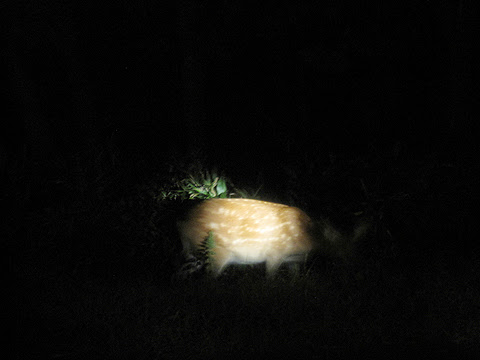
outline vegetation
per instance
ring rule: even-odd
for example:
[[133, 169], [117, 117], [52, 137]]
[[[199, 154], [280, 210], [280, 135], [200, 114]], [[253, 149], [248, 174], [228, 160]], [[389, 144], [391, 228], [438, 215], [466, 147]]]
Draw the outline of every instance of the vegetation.
[[[17, 285], [15, 295], [17, 331], [16, 357], [23, 358], [44, 354], [58, 358], [141, 359], [206, 358], [241, 353], [244, 358], [262, 354], [312, 356], [316, 354], [343, 356], [364, 351], [388, 351], [408, 354], [428, 348], [435, 353], [474, 349], [480, 338], [480, 291], [478, 286], [479, 260], [476, 251], [466, 251], [460, 244], [470, 245], [464, 223], [470, 221], [464, 204], [452, 203], [461, 196], [454, 175], [457, 168], [429, 162], [419, 169], [398, 168], [390, 173], [374, 172], [376, 161], [366, 159], [332, 163], [322, 171], [323, 177], [310, 173], [311, 169], [287, 163], [298, 182], [283, 181], [284, 195], [298, 193], [311, 212], [318, 210], [318, 201], [325, 198], [324, 188], [333, 199], [338, 183], [353, 180], [352, 169], [365, 177], [357, 177], [358, 194], [346, 201], [340, 196], [321, 209], [341, 227], [349, 227], [342, 211], [352, 217], [355, 209], [368, 216], [373, 225], [367, 239], [356, 248], [352, 261], [344, 262], [334, 258], [317, 256], [294, 276], [283, 268], [273, 280], [266, 280], [263, 266], [243, 268], [231, 267], [217, 280], [200, 275], [181, 281], [171, 277], [180, 266], [180, 247], [174, 224], [185, 206], [189, 206], [194, 198], [232, 195], [233, 183], [225, 177], [210, 173], [198, 158], [193, 166], [177, 161], [175, 171], [144, 169], [141, 181], [131, 174], [140, 170], [127, 163], [102, 170], [102, 181], [85, 178], [82, 193], [74, 179], [52, 181], [64, 187], [65, 195], [43, 206], [17, 204], [5, 228], [11, 240], [13, 276]], [[445, 202], [458, 207], [443, 214]], [[262, 184], [245, 183], [241, 186], [261, 188]], [[205, 252], [215, 251], [206, 241]], [[390, 188], [384, 185], [395, 181], [397, 185]], [[19, 217], [21, 205], [26, 216]], [[283, 202], [292, 201], [285, 195]]]
[[[11, 359], [172, 359], [300, 358], [381, 358], [457, 358], [480, 351], [480, 232], [477, 212], [479, 179], [477, 54], [478, 28], [475, 1], [370, 2], [322, 1], [41, 1], [0, 1], [1, 21], [0, 192], [1, 216], [0, 232], [7, 271], [7, 297], [12, 294], [11, 306], [5, 309], [13, 335]], [[319, 253], [294, 273], [282, 267], [274, 279], [266, 280], [264, 266], [229, 267], [215, 280], [198, 271], [186, 280], [173, 275], [186, 265], [175, 225], [192, 205], [210, 197], [245, 197], [297, 206], [314, 219], [333, 226], [341, 234], [353, 233], [357, 224], [370, 224], [368, 235], [344, 251], [341, 258]], [[203, 249], [207, 258], [215, 248], [210, 235]], [[189, 267], [195, 270], [204, 259], [194, 260]]]

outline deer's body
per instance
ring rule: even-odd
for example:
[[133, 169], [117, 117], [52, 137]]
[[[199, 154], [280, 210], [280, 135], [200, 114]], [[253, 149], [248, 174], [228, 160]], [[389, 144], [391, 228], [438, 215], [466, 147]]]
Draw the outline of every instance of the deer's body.
[[227, 265], [236, 263], [247, 264], [266, 262], [267, 274], [272, 275], [284, 261], [302, 261], [308, 253], [314, 249], [315, 245], [312, 235], [313, 222], [304, 212], [297, 208], [275, 203], [248, 199], [210, 199], [201, 203], [190, 211], [186, 220], [179, 223], [179, 230], [185, 255], [194, 255], [197, 250], [203, 246], [210, 232], [213, 236], [213, 246], [209, 256], [209, 260], [213, 270], [217, 277]]

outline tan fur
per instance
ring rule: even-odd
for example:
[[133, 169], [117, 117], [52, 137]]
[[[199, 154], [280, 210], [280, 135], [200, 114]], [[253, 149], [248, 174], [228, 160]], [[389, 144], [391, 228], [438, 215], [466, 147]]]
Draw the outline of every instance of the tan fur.
[[210, 231], [212, 231], [215, 245], [214, 252], [210, 259], [215, 275], [219, 275], [228, 264], [237, 263], [245, 264], [266, 262], [268, 276], [273, 274], [284, 261], [297, 261], [304, 258], [315, 247], [311, 235], [312, 221], [304, 212], [297, 208], [275, 203], [248, 199], [211, 199], [203, 202], [191, 210], [186, 220], [179, 223], [179, 231], [183, 245], [185, 255], [193, 255], [206, 239]]

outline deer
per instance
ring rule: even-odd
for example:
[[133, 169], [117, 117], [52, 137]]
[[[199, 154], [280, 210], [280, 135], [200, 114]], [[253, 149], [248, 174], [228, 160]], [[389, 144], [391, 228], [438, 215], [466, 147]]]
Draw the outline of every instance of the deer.
[[[282, 264], [291, 262], [298, 263], [304, 261], [310, 253], [326, 245], [330, 248], [345, 243], [343, 235], [326, 221], [316, 223], [304, 212], [298, 208], [282, 204], [252, 199], [222, 198], [214, 198], [202, 202], [193, 208], [187, 215], [185, 219], [177, 223], [179, 233], [183, 248], [183, 253], [190, 263], [188, 271], [194, 272], [205, 264], [199, 260], [199, 252], [206, 253], [207, 261], [211, 271], [215, 277], [219, 277], [229, 264], [247, 264], [266, 263], [267, 278], [272, 278]], [[358, 238], [366, 231], [364, 227], [355, 229], [354, 237]]]

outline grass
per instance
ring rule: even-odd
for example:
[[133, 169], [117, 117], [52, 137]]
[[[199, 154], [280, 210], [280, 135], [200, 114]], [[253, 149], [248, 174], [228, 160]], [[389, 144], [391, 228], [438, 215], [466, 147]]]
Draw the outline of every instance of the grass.
[[161, 274], [139, 274], [123, 279], [91, 279], [78, 282], [66, 276], [52, 279], [37, 279], [28, 284], [23, 280], [17, 319], [17, 358], [32, 358], [37, 354], [48, 355], [53, 358], [84, 359], [144, 359], [214, 358], [229, 354], [241, 354], [241, 359], [261, 354], [317, 356], [323, 354], [341, 356], [368, 349], [390, 348], [393, 354], [399, 349], [419, 349], [428, 346], [438, 354], [456, 349], [475, 349], [480, 340], [480, 288], [471, 283], [472, 276], [455, 276], [433, 272], [421, 274], [415, 279], [409, 279], [401, 273], [377, 274], [362, 277], [351, 268], [332, 266], [327, 272], [302, 274], [292, 278], [282, 272], [272, 281], [266, 281], [260, 268], [246, 273], [234, 270], [216, 280], [206, 278], [170, 284]]
[[[347, 263], [321, 256], [308, 263], [306, 268], [292, 275], [283, 268], [273, 280], [268, 281], [261, 266], [249, 268], [229, 268], [216, 280], [200, 276], [184, 281], [174, 281], [172, 277], [179, 264], [175, 261], [181, 249], [174, 226], [178, 214], [175, 202], [160, 200], [154, 196], [163, 180], [151, 178], [138, 185], [111, 183], [101, 192], [96, 188], [72, 201], [70, 196], [65, 202], [31, 209], [17, 208], [16, 214], [25, 213], [5, 227], [9, 235], [10, 273], [13, 280], [13, 341], [11, 345], [14, 359], [50, 358], [55, 359], [177, 359], [277, 357], [336, 358], [376, 354], [393, 358], [409, 357], [427, 352], [433, 356], [450, 356], [477, 353], [480, 342], [480, 259], [475, 251], [463, 251], [459, 244], [471, 245], [468, 213], [456, 211], [452, 206], [466, 202], [452, 202], [445, 214], [442, 206], [444, 199], [461, 200], [460, 195], [436, 190], [423, 195], [419, 192], [373, 200], [383, 207], [376, 213], [382, 215], [370, 234], [357, 250], [354, 261]], [[436, 223], [437, 218], [445, 219], [444, 223]], [[116, 175], [115, 179], [131, 178]]]

